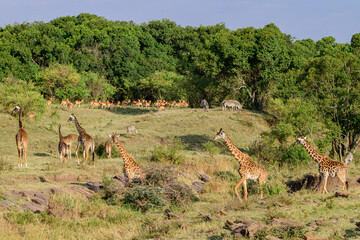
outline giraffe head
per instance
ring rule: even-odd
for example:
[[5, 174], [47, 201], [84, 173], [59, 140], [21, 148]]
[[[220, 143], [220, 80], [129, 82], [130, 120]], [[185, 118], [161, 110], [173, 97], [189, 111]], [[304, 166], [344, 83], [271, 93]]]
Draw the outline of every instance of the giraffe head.
[[20, 111], [21, 107], [19, 106], [15, 106], [14, 110], [13, 108], [12, 114], [18, 113]]
[[305, 145], [306, 139], [306, 137], [302, 136], [300, 137], [299, 137], [297, 141], [295, 143], [296, 145], [299, 144]]
[[213, 139], [214, 140], [221, 139], [226, 140], [226, 136], [221, 127], [218, 133], [217, 133]]
[[67, 120], [70, 121], [74, 121], [75, 117], [75, 115], [73, 113], [69, 116], [71, 117]]
[[112, 139], [113, 143], [115, 143], [119, 140], [117, 139], [120, 135], [121, 134], [114, 133], [113, 134], [108, 136]]

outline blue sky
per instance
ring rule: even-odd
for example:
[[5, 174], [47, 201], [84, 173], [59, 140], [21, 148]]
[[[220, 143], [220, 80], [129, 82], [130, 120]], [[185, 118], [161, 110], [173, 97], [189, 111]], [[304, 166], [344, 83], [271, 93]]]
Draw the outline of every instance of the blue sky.
[[175, 0], [60, 0], [0, 0], [0, 27], [4, 27], [9, 24], [39, 21], [47, 22], [58, 17], [67, 16], [75, 16], [84, 12], [98, 15], [110, 20], [133, 21], [138, 24], [154, 20], [159, 20], [167, 18], [182, 26], [201, 26], [214, 25], [218, 23], [225, 23], [225, 26], [233, 30], [250, 26], [261, 28], [267, 24], [274, 23], [284, 33], [289, 34], [296, 39], [303, 39], [310, 38], [316, 41], [324, 37], [333, 36], [340, 43], [349, 43], [353, 34], [360, 33], [360, 0], [345, 0], [341, 1], [331, 0], [322, 1], [318, 0]]

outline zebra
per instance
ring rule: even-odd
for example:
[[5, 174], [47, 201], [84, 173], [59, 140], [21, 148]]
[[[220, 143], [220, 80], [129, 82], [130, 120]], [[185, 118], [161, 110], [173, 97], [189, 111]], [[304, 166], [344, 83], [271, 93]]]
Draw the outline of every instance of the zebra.
[[230, 108], [231, 106], [232, 110], [236, 109], [234, 110], [242, 110], [242, 106], [238, 101], [234, 100], [224, 100], [222, 103], [222, 110], [224, 111], [227, 107]]
[[200, 106], [205, 110], [203, 111], [208, 111], [209, 107], [209, 106], [208, 102], [204, 99], [205, 100], [201, 100]]

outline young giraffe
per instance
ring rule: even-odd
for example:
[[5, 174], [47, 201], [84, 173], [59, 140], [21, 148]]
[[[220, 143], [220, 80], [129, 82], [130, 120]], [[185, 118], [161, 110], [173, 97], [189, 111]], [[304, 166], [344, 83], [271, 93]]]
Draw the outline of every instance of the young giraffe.
[[22, 167], [22, 159], [26, 160], [25, 161], [25, 165], [27, 168], [26, 150], [27, 152], [28, 138], [29, 138], [28, 134], [22, 124], [22, 109], [20, 106], [16, 106], [14, 110], [12, 112], [13, 114], [19, 112], [19, 129], [15, 137], [18, 151], [18, 166], [21, 167]]
[[146, 175], [144, 171], [134, 160], [129, 153], [126, 152], [126, 151], [118, 139], [118, 135], [114, 132], [113, 135], [109, 135], [109, 136], [112, 140], [114, 144], [116, 144], [121, 154], [124, 161], [124, 167], [123, 169], [124, 175], [127, 181], [131, 183], [133, 180], [137, 179], [141, 179], [141, 180], [145, 179]]
[[89, 154], [89, 149], [91, 149], [92, 154], [93, 166], [95, 166], [95, 152], [94, 154], [95, 147], [95, 143], [91, 136], [89, 136], [86, 132], [80, 125], [74, 114], [71, 114], [69, 120], [67, 121], [74, 121], [76, 127], [79, 134], [77, 147], [75, 153], [78, 161], [78, 165], [80, 165], [80, 162], [78, 156], [78, 151], [81, 145], [82, 146], [84, 147], [83, 156], [84, 160], [84, 164], [86, 165]]
[[68, 145], [63, 141], [64, 137], [62, 136], [61, 129], [61, 125], [58, 126], [59, 136], [59, 140], [58, 149], [60, 157], [60, 161], [61, 159], [65, 164], [66, 162], [66, 157], [68, 157]]
[[112, 151], [111, 143], [107, 141], [105, 145], [106, 155], [108, 159], [111, 158], [111, 149]]
[[68, 150], [68, 158], [71, 159], [71, 149], [73, 141], [73, 140], [78, 139], [79, 136], [75, 134], [70, 134], [68, 135], [64, 137], [63, 136], [63, 140], [67, 146]]
[[[268, 174], [264, 167], [252, 161], [250, 156], [240, 151], [231, 141], [221, 128], [219, 132], [215, 135], [214, 140], [221, 139], [225, 140], [227, 146], [240, 165], [240, 167], [238, 171], [241, 177], [240, 181], [235, 185], [234, 190], [236, 194], [238, 199], [241, 200], [236, 188], [240, 187], [243, 183], [244, 195], [245, 202], [247, 199], [247, 188], [246, 179], [257, 180], [259, 181], [260, 189], [265, 182], [267, 178]], [[264, 198], [263, 197], [263, 192], [261, 189], [260, 199]]]
[[306, 141], [306, 137], [301, 136], [303, 137], [298, 138], [298, 139], [295, 144], [300, 144], [304, 145], [305, 148], [313, 160], [315, 160], [319, 165], [319, 170], [321, 177], [323, 180], [323, 189], [322, 193], [328, 193], [326, 186], [327, 184], [327, 180], [329, 176], [334, 177], [337, 175], [343, 184], [343, 190], [347, 189], [346, 183], [346, 179], [347, 167], [344, 163], [331, 160], [328, 156], [323, 155], [319, 153]]

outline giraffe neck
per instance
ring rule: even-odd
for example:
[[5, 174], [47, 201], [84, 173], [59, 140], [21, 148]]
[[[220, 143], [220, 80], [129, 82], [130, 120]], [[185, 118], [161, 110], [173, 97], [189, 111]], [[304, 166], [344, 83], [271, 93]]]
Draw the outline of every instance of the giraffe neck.
[[226, 137], [225, 141], [227, 146], [228, 147], [232, 154], [241, 165], [244, 161], [245, 163], [246, 157], [247, 155], [240, 151], [232, 142], [228, 137], [229, 136], [225, 135]]
[[76, 117], [74, 115], [74, 122], [76, 127], [79, 134], [79, 135], [83, 135], [87, 133], [86, 132], [80, 125]]
[[319, 153], [305, 140], [303, 146], [304, 144], [305, 148], [309, 154], [312, 159], [316, 161], [316, 162], [320, 164], [321, 163], [323, 159], [323, 155]]
[[61, 140], [63, 137], [61, 131], [61, 127], [59, 127], [59, 139]]
[[124, 161], [125, 166], [126, 165], [129, 165], [131, 163], [135, 163], [135, 162], [132, 158], [126, 151], [118, 139], [116, 142], [115, 140], [115, 143], [117, 146]]
[[22, 128], [23, 127], [22, 122], [22, 109], [20, 106], [19, 117], [19, 128]]

